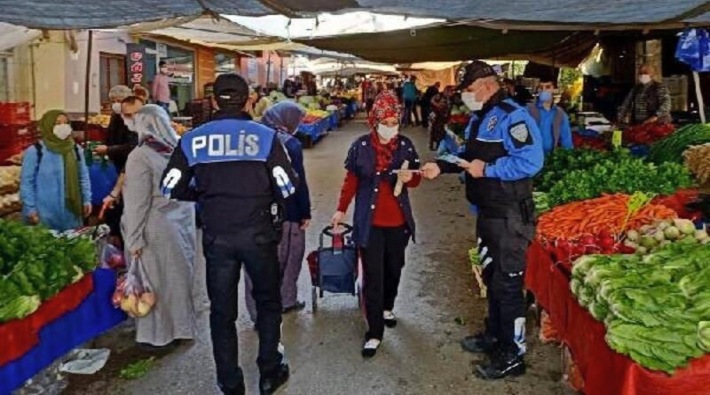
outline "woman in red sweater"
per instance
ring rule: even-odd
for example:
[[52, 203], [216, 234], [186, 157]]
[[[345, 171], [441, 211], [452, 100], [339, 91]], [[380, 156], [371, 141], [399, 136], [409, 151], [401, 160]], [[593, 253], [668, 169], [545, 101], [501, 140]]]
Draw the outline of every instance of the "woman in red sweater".
[[[373, 357], [382, 341], [385, 326], [394, 327], [397, 322], [393, 310], [402, 271], [405, 261], [405, 250], [410, 238], [414, 239], [415, 227], [407, 188], [417, 187], [421, 180], [420, 174], [410, 171], [398, 171], [407, 160], [409, 169], [418, 169], [420, 164], [418, 155], [410, 139], [399, 134], [399, 119], [401, 114], [397, 98], [390, 92], [383, 92], [376, 99], [369, 117], [370, 133], [357, 139], [350, 148], [345, 163], [347, 174], [343, 185], [337, 210], [332, 219], [332, 225], [337, 229], [344, 217], [351, 202], [355, 197], [354, 228], [353, 239], [360, 249], [363, 266], [363, 292], [365, 312], [368, 328], [362, 352], [363, 357]], [[395, 196], [397, 180], [403, 183], [400, 195]]]

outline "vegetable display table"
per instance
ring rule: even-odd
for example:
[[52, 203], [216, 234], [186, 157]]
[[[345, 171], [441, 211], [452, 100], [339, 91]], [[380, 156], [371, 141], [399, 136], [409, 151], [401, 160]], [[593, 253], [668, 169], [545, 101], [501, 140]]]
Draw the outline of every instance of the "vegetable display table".
[[547, 310], [553, 324], [562, 342], [568, 346], [584, 381], [583, 392], [588, 395], [606, 395], [610, 394], [627, 395], [699, 395], [708, 393], [707, 383], [710, 379], [710, 354], [698, 359], [691, 360], [687, 368], [677, 370], [673, 377], [661, 372], [650, 371], [640, 366], [627, 357], [612, 350], [605, 341], [606, 329], [602, 323], [594, 319], [588, 311], [579, 305], [570, 290], [568, 269], [561, 265], [556, 265], [540, 244], [535, 240], [527, 252], [526, 287], [534, 293], [540, 306]]
[[331, 127], [331, 116], [322, 118], [314, 123], [307, 124], [303, 124], [299, 125], [298, 129], [298, 133], [302, 134], [308, 137], [312, 143], [315, 143], [322, 138]]
[[[3, 346], [0, 350], [0, 395], [10, 394], [14, 390], [22, 386], [26, 380], [32, 377], [54, 361], [74, 348], [94, 338], [127, 318], [120, 310], [114, 308], [111, 303], [111, 297], [115, 288], [116, 276], [114, 271], [106, 269], [97, 269], [91, 275], [87, 275], [80, 281], [68, 287], [41, 305], [39, 310], [26, 318], [0, 325], [0, 336], [3, 340]], [[5, 343], [10, 338], [11, 342]]]

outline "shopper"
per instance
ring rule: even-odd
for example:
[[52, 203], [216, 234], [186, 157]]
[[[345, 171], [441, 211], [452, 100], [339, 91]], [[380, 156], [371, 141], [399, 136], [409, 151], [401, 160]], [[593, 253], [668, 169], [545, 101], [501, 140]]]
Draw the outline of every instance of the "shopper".
[[639, 69], [639, 82], [627, 96], [622, 105], [618, 115], [618, 123], [628, 123], [633, 125], [658, 122], [665, 123], [671, 122], [671, 98], [668, 88], [657, 80], [658, 78], [655, 68], [649, 64], [644, 64]]
[[264, 95], [260, 86], [250, 90], [249, 100], [247, 106], [249, 114], [253, 119], [258, 120], [263, 116], [267, 109], [273, 106], [273, 102], [268, 98], [270, 97]]
[[[393, 170], [401, 168], [404, 161], [409, 161], [409, 169], [419, 169], [419, 158], [411, 140], [399, 133], [399, 118], [400, 112], [396, 97], [390, 93], [378, 95], [369, 119], [370, 133], [355, 140], [350, 149], [345, 162], [347, 173], [341, 192], [337, 210], [332, 219], [332, 225], [337, 229], [344, 218], [353, 197], [355, 198], [354, 227], [354, 241], [361, 250], [363, 269], [363, 293], [368, 329], [362, 351], [363, 357], [373, 357], [382, 342], [385, 326], [394, 327], [397, 322], [393, 312], [402, 270], [405, 263], [405, 250], [410, 238], [414, 239], [415, 225], [407, 189], [417, 187], [422, 178], [411, 171], [401, 171], [394, 175]], [[400, 196], [393, 195], [398, 180], [404, 183]]]
[[[306, 113], [298, 104], [290, 102], [281, 102], [266, 111], [261, 121], [265, 125], [277, 131], [278, 137], [286, 149], [292, 164], [299, 177], [299, 184], [294, 195], [288, 198], [285, 203], [285, 219], [281, 241], [279, 245], [279, 259], [283, 276], [281, 287], [281, 298], [284, 313], [302, 310], [305, 306], [304, 302], [298, 300], [298, 289], [297, 285], [305, 253], [305, 232], [311, 222], [311, 206], [308, 186], [306, 179], [302, 147], [300, 141], [293, 136]], [[257, 322], [257, 315], [256, 304], [251, 294], [253, 287], [248, 274], [245, 278], [245, 294], [248, 310], [253, 322]]]
[[[274, 130], [250, 120], [244, 111], [250, 91], [245, 80], [235, 73], [221, 74], [215, 81], [213, 103], [218, 110], [213, 121], [203, 125], [184, 135], [164, 175], [163, 192], [175, 199], [198, 201], [203, 227], [203, 243], [207, 266], [207, 287], [211, 303], [210, 324], [212, 342], [219, 386], [225, 394], [245, 394], [244, 376], [239, 365], [239, 351], [236, 327], [240, 271], [243, 264], [253, 283], [258, 316], [256, 326], [259, 333], [259, 352], [260, 390], [262, 394], [272, 394], [289, 379], [289, 368], [279, 350], [282, 307], [280, 293], [281, 274], [277, 248], [282, 234], [283, 201], [294, 193], [297, 177], [289, 161], [288, 156]], [[221, 149], [216, 149], [208, 141], [222, 141]]]
[[20, 184], [20, 194], [23, 205], [23, 219], [32, 226], [40, 224], [54, 230], [62, 232], [79, 227], [83, 224], [83, 219], [92, 213], [90, 179], [82, 149], [74, 142], [68, 116], [61, 110], [51, 110], [44, 114], [37, 125], [41, 134], [40, 141], [26, 149], [23, 156]]
[[417, 98], [416, 76], [411, 76], [409, 80], [405, 82], [402, 87], [403, 93], [404, 107], [404, 111], [402, 115], [402, 127], [407, 127], [411, 125], [412, 112], [415, 111], [415, 105]]
[[477, 229], [479, 254], [484, 268], [483, 275], [488, 291], [488, 314], [484, 332], [464, 339], [462, 345], [468, 352], [489, 353], [491, 359], [477, 366], [476, 373], [484, 379], [499, 379], [509, 375], [519, 375], [525, 372], [524, 355], [526, 351], [525, 334], [525, 303], [523, 294], [526, 250], [535, 233], [535, 218], [532, 194], [532, 177], [541, 169], [544, 157], [539, 129], [525, 109], [514, 103], [500, 86], [493, 68], [480, 60], [468, 64], [458, 89], [463, 90], [462, 97], [467, 106], [475, 111], [468, 126], [465, 151], [460, 154], [461, 162], [457, 164], [441, 161], [424, 165], [422, 169], [425, 178], [434, 179], [441, 173], [458, 173], [465, 168], [466, 194], [469, 202], [478, 207]]
[[131, 265], [138, 265], [144, 285], [148, 284], [156, 297], [156, 304], [147, 316], [136, 319], [136, 342], [161, 348], [181, 339], [188, 340], [196, 336], [196, 322], [192, 296], [193, 270], [196, 254], [196, 230], [193, 203], [170, 201], [161, 195], [160, 190], [162, 175], [171, 154], [177, 145], [179, 137], [172, 128], [168, 115], [158, 105], [146, 105], [135, 114], [134, 118], [139, 144], [128, 156], [123, 197], [125, 206], [122, 223], [126, 251], [132, 258]]
[[432, 152], [438, 150], [439, 144], [446, 135], [446, 126], [450, 118], [451, 104], [451, 100], [453, 93], [453, 86], [447, 86], [443, 92], [437, 94], [431, 99], [432, 119], [429, 131], [429, 148]]
[[378, 93], [377, 88], [374, 83], [371, 81], [366, 84], [365, 93], [364, 91], [365, 103], [368, 117], [371, 111], [374, 101]]
[[421, 118], [422, 124], [425, 128], [429, 128], [430, 121], [431, 107], [431, 101], [439, 92], [440, 86], [440, 82], [436, 82], [435, 84], [427, 88], [427, 89], [421, 98]]
[[170, 77], [167, 65], [164, 61], [159, 61], [159, 73], [155, 75], [152, 86], [152, 96], [155, 103], [165, 109], [166, 112], [170, 113], [170, 104], [171, 100], [170, 85]]
[[[119, 174], [123, 173], [126, 162], [129, 154], [137, 144], [137, 134], [129, 130], [125, 124], [121, 115], [122, 107], [122, 102], [133, 94], [129, 87], [122, 85], [116, 85], [109, 92], [109, 98], [112, 103], [112, 113], [110, 122], [108, 127], [106, 144], [96, 146], [93, 151], [93, 155], [108, 156]], [[122, 200], [118, 199], [120, 188], [115, 187], [104, 199], [104, 204], [109, 203], [104, 213], [106, 222], [110, 229], [110, 235], [114, 244], [121, 245], [122, 241], [120, 229], [120, 223], [123, 210]]]
[[556, 83], [552, 77], [544, 77], [540, 79], [538, 87], [538, 97], [535, 102], [527, 105], [528, 112], [536, 122], [541, 132], [544, 153], [547, 154], [558, 148], [567, 149], [573, 149], [573, 144], [572, 135], [569, 117], [563, 109], [554, 103], [554, 98], [553, 94], [556, 88]]

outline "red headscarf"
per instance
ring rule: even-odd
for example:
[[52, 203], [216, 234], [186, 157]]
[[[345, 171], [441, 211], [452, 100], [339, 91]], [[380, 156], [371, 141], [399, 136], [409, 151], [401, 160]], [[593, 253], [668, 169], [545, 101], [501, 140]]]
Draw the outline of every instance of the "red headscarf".
[[369, 116], [369, 125], [372, 131], [375, 132], [379, 123], [385, 119], [393, 117], [399, 119], [400, 113], [400, 106], [397, 98], [393, 92], [389, 91], [382, 91], [376, 98]]
[[376, 168], [379, 172], [385, 170], [391, 162], [393, 153], [397, 146], [398, 139], [394, 138], [385, 144], [381, 143], [377, 134], [377, 127], [380, 122], [388, 118], [395, 118], [399, 119], [400, 115], [400, 106], [397, 97], [390, 91], [384, 91], [377, 96], [374, 102], [369, 118], [369, 123], [371, 130], [372, 141], [376, 154]]

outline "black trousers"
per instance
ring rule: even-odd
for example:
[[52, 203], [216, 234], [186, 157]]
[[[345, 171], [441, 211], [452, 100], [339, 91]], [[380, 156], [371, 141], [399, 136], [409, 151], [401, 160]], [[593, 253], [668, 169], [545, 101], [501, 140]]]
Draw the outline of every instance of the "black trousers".
[[425, 100], [422, 100], [421, 107], [421, 122], [424, 127], [428, 128], [429, 126], [430, 121], [429, 117], [431, 112], [431, 104], [426, 102]]
[[405, 250], [411, 235], [407, 226], [399, 227], [371, 227], [367, 248], [361, 248], [361, 254], [363, 270], [363, 294], [368, 326], [367, 339], [382, 339], [384, 334], [384, 321], [383, 314], [385, 310], [393, 310], [401, 277], [401, 273], [405, 263]]
[[517, 352], [521, 355], [526, 352], [525, 327], [524, 275], [526, 263], [526, 252], [531, 240], [534, 236], [535, 228], [534, 224], [527, 224], [520, 218], [488, 218], [484, 216], [478, 216], [477, 231], [479, 239], [479, 255], [484, 266], [483, 275], [485, 283], [488, 289], [488, 316], [486, 320], [486, 334], [498, 340], [500, 345], [507, 351]]
[[211, 336], [219, 386], [224, 392], [234, 391], [243, 386], [243, 373], [239, 366], [238, 343], [236, 324], [238, 313], [238, 287], [241, 268], [243, 264], [253, 283], [252, 294], [256, 303], [258, 317], [256, 325], [259, 336], [259, 349], [257, 363], [262, 376], [269, 376], [282, 362], [283, 356], [278, 350], [281, 334], [280, 330], [282, 309], [280, 294], [281, 274], [277, 251], [277, 242], [270, 240], [265, 243], [254, 243], [253, 237], [247, 238], [237, 235], [209, 235], [205, 234], [203, 238], [204, 250], [207, 263], [207, 291], [211, 303], [210, 322]]

